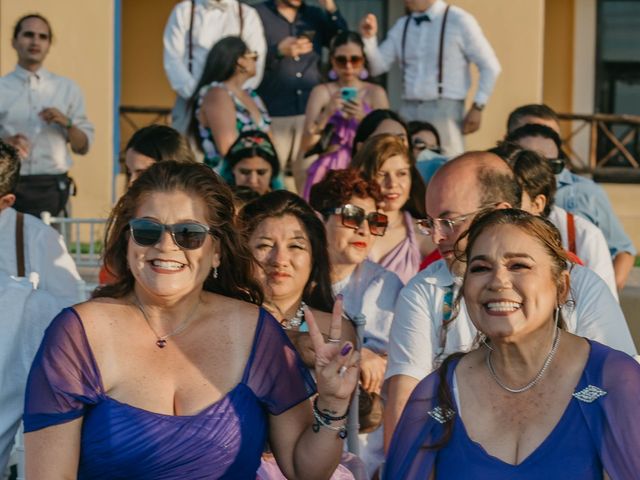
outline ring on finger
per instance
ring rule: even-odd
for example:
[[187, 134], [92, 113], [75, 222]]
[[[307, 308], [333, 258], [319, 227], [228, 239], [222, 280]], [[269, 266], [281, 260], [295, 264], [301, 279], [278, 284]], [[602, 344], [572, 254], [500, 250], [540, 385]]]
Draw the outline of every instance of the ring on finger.
[[327, 340], [329, 344], [330, 343], [339, 343], [342, 341], [339, 339], [335, 339], [330, 337], [329, 336]]
[[342, 377], [344, 375], [348, 368], [346, 365], [342, 365], [344, 366], [341, 366], [338, 372], [338, 375]]

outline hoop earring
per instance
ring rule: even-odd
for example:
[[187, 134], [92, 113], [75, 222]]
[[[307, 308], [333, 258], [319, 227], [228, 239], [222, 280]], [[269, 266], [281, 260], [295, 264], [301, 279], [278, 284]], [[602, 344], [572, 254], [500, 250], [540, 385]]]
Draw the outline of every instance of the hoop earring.
[[369, 73], [367, 69], [365, 68], [363, 68], [363, 69], [359, 74], [358, 76], [360, 80], [365, 80], [369, 77]]
[[335, 70], [331, 69], [328, 73], [328, 78], [333, 81], [334, 81], [338, 79], [338, 76]]
[[481, 342], [488, 350], [492, 351], [494, 350], [492, 346], [487, 342], [487, 336], [483, 334], [481, 334]]
[[217, 279], [218, 277], [218, 267], [213, 267], [213, 273], [212, 275], [214, 279]]
[[554, 319], [556, 328], [558, 328], [560, 315], [560, 310], [561, 310], [560, 306], [556, 306], [554, 313]]

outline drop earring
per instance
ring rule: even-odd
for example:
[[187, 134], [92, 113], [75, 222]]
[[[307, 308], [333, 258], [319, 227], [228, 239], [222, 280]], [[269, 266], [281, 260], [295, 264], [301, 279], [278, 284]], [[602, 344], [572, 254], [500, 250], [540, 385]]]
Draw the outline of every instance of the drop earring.
[[213, 270], [213, 275], [212, 275], [214, 279], [217, 279], [218, 277], [218, 267], [214, 267]]
[[358, 76], [360, 80], [365, 80], [369, 77], [369, 73], [367, 69], [365, 68], [363, 68], [359, 74]]
[[333, 81], [334, 81], [338, 79], [338, 76], [335, 70], [331, 69], [328, 73], [328, 78]]

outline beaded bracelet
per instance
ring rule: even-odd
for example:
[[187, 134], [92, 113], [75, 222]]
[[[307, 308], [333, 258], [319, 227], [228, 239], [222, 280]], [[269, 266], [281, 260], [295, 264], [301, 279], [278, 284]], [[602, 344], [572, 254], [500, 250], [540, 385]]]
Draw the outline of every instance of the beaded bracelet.
[[336, 417], [328, 414], [324, 412], [320, 411], [317, 404], [319, 396], [315, 396], [313, 403], [313, 408], [315, 415], [316, 413], [324, 419], [329, 425], [331, 422], [335, 422], [343, 420], [347, 418], [349, 412], [348, 408], [344, 415]]
[[313, 413], [314, 417], [316, 421], [312, 425], [312, 429], [316, 434], [320, 429], [321, 426], [330, 430], [338, 432], [339, 439], [346, 439], [348, 432], [346, 426], [342, 425], [338, 427], [332, 426], [324, 420], [315, 407], [314, 406]]

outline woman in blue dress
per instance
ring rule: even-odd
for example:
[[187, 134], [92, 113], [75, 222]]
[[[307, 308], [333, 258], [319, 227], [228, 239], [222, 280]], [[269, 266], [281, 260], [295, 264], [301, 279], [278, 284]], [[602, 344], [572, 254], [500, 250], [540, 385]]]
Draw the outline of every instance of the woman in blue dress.
[[640, 478], [640, 366], [631, 356], [563, 330], [560, 307], [568, 298], [570, 285], [567, 259], [557, 229], [545, 220], [516, 209], [501, 209], [479, 216], [459, 243], [467, 262], [462, 292], [470, 318], [482, 336], [479, 347], [469, 353], [450, 356], [439, 369], [420, 383], [413, 392], [393, 437], [384, 474], [387, 479], [592, 479], [626, 480]]
[[134, 182], [114, 208], [107, 227], [104, 262], [117, 281], [96, 291], [92, 300], [61, 312], [48, 328], [29, 375], [25, 405], [26, 476], [31, 480], [68, 478], [91, 479], [182, 479], [255, 478], [267, 439], [279, 465], [288, 478], [328, 478], [336, 468], [342, 451], [347, 407], [359, 374], [352, 342], [341, 342], [341, 310], [334, 310], [326, 344], [310, 312], [305, 312], [315, 353], [318, 395], [313, 402], [306, 401], [317, 388], [282, 328], [260, 305], [263, 293], [252, 277], [254, 263], [247, 247], [237, 232], [231, 191], [208, 166], [167, 161], [152, 165]]

